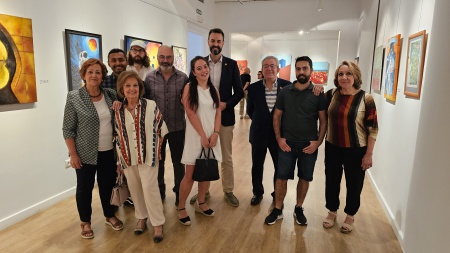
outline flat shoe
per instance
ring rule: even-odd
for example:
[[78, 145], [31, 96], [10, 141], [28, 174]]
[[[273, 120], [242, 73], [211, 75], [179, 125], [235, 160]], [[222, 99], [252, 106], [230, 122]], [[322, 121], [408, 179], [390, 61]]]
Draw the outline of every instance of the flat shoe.
[[195, 212], [201, 213], [202, 214], [206, 216], [214, 216], [215, 212], [211, 209], [205, 210], [206, 211], [201, 210], [199, 206], [205, 204], [205, 202], [201, 203], [197, 203], [195, 206]]
[[[344, 222], [340, 229], [341, 232], [345, 234], [348, 234], [352, 232], [353, 228], [354, 228], [352, 224], [347, 224], [349, 223]], [[349, 215], [346, 217], [349, 218], [354, 221], [354, 217]]]
[[[84, 227], [85, 225], [89, 225], [92, 223], [88, 222], [82, 222], [81, 225], [82, 230], [81, 235], [82, 238], [86, 239], [90, 239], [94, 238], [94, 234], [93, 230], [85, 230]], [[90, 234], [92, 235], [89, 235]]]
[[147, 219], [146, 218], [144, 224], [142, 228], [138, 228], [136, 227], [134, 231], [135, 235], [139, 235], [143, 233], [147, 229], [147, 225], [146, 223]]
[[[110, 225], [114, 230], [118, 231], [123, 229], [123, 225], [122, 221], [121, 221], [116, 217], [111, 217], [111, 218], [107, 218], [105, 222], [105, 224]], [[111, 219], [112, 219], [115, 218], [116, 222], [114, 223], [110, 222]]]
[[[189, 215], [183, 218], [179, 218], [180, 223], [186, 226], [187, 226], [191, 225], [191, 221]], [[182, 209], [177, 209], [178, 212], [181, 211], [185, 210], [185, 208], [180, 208]]]
[[324, 228], [332, 228], [334, 225], [336, 220], [337, 214], [336, 212], [328, 212], [328, 214], [334, 215], [333, 219], [330, 219], [324, 218], [323, 223], [324, 224], [322, 224]]

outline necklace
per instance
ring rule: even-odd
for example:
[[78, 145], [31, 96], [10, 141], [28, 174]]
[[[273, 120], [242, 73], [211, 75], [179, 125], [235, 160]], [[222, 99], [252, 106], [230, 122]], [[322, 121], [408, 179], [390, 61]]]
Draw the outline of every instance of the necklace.
[[100, 90], [99, 94], [94, 96], [89, 94], [89, 95], [91, 98], [95, 98], [99, 97], [102, 93]]

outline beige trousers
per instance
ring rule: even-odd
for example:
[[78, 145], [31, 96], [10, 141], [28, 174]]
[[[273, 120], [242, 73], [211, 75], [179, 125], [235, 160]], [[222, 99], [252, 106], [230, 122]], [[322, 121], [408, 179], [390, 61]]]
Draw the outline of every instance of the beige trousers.
[[139, 165], [132, 165], [124, 170], [131, 196], [134, 203], [135, 213], [135, 217], [138, 219], [144, 219], [148, 217], [153, 226], [159, 226], [164, 224], [165, 220], [163, 211], [163, 207], [158, 185], [158, 168], [157, 166], [153, 168], [145, 164], [141, 164]]
[[232, 150], [233, 132], [234, 126], [225, 126], [221, 125], [219, 136], [220, 138], [221, 150], [222, 154], [221, 173], [223, 190], [225, 193], [233, 191], [234, 185], [233, 160], [232, 162]]

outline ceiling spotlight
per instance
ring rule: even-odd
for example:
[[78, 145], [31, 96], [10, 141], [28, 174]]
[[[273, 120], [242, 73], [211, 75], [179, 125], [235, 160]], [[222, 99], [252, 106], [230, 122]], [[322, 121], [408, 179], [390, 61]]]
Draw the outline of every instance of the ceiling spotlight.
[[318, 0], [318, 7], [317, 11], [319, 12], [323, 10], [322, 4], [321, 0]]
[[298, 34], [303, 35], [304, 33], [304, 31], [302, 30], [298, 32], [300, 33]]

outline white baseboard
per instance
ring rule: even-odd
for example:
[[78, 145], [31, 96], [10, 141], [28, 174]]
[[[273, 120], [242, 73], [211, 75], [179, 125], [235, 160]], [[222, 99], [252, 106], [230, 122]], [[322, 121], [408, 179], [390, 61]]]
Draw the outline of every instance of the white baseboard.
[[57, 203], [74, 195], [77, 187], [72, 187], [72, 188], [46, 199], [40, 202], [18, 212], [0, 220], [0, 231], [21, 221], [37, 213], [42, 210], [47, 208]]
[[382, 206], [388, 218], [390, 224], [393, 229], [396, 236], [399, 242], [403, 252], [405, 252], [404, 247], [404, 236], [403, 232], [398, 226], [394, 216], [378, 187], [372, 176], [370, 171], [368, 171], [369, 179], [373, 187], [378, 198], [382, 204]]

